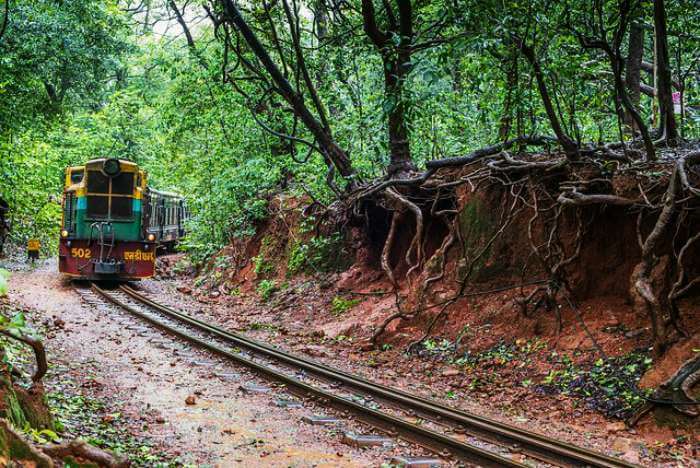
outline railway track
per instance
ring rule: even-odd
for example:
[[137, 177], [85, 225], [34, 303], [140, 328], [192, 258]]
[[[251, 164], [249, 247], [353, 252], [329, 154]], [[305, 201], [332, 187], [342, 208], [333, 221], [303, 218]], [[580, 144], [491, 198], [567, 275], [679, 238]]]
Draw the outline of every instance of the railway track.
[[[92, 290], [107, 301], [162, 330], [206, 349], [226, 359], [239, 363], [268, 378], [284, 384], [290, 392], [302, 398], [314, 399], [323, 405], [353, 416], [385, 433], [419, 445], [443, 457], [453, 457], [461, 461], [481, 466], [524, 467], [534, 464], [570, 467], [630, 467], [635, 466], [625, 461], [461, 410], [446, 406], [438, 402], [385, 386], [303, 357], [297, 356], [239, 334], [200, 320], [153, 301], [129, 286], [123, 285], [116, 291], [107, 291], [92, 283]], [[342, 394], [342, 388], [360, 394], [366, 399], [361, 402]], [[417, 417], [429, 422], [425, 424], [410, 422]], [[302, 370], [309, 378], [292, 376]], [[512, 453], [519, 453], [520, 461], [516, 460]], [[373, 402], [374, 407], [367, 407], [367, 401]]]

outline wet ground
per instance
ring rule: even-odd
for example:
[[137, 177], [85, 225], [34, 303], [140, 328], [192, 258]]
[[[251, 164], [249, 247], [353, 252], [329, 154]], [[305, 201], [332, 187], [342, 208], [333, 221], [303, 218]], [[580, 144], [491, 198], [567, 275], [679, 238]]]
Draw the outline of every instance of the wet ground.
[[[254, 292], [208, 289], [186, 276], [171, 281], [144, 281], [138, 286], [162, 303], [178, 307], [199, 318], [211, 321], [263, 341], [271, 342], [283, 348], [386, 385], [406, 390], [469, 411], [529, 430], [534, 431], [646, 466], [695, 467], [700, 453], [700, 435], [684, 427], [675, 429], [657, 426], [652, 418], [647, 418], [635, 428], [628, 428], [622, 420], [608, 417], [581, 397], [573, 394], [539, 392], [540, 384], [553, 368], [550, 356], [563, 352], [538, 339], [526, 340], [513, 348], [495, 349], [490, 357], [472, 366], [453, 362], [450, 349], [442, 351], [439, 339], [433, 342], [434, 349], [408, 355], [401, 348], [390, 345], [371, 350], [363, 345], [361, 329], [374, 322], [373, 317], [385, 299], [370, 300], [349, 312], [333, 312], [333, 289], [324, 290], [315, 283], [289, 281], [286, 289], [267, 302]], [[595, 355], [581, 332], [562, 337], [573, 342], [569, 346], [581, 361]], [[599, 334], [601, 342], [610, 347], [616, 343], [604, 331]], [[594, 304], [585, 306], [605, 311], [608, 304], [596, 308]], [[494, 334], [491, 329], [478, 334]]]
[[[11, 298], [24, 306], [39, 311], [32, 318], [47, 325], [49, 358], [79, 383], [81, 390], [107, 403], [107, 422], [146, 440], [165, 454], [163, 458], [179, 465], [218, 466], [378, 466], [389, 461], [394, 455], [410, 453], [412, 449], [401, 445], [369, 449], [355, 449], [341, 442], [343, 430], [369, 431], [342, 418], [339, 426], [313, 426], [300, 422], [303, 416], [326, 413], [308, 402], [301, 408], [280, 408], [276, 401], [287, 396], [285, 391], [230, 364], [178, 342], [116, 310], [96, 301], [86, 289], [79, 293], [55, 273], [55, 265], [48, 261], [33, 270], [20, 263], [7, 265], [15, 270], [11, 283]], [[640, 439], [636, 431], [577, 405], [575, 400], [561, 396], [533, 400], [532, 393], [522, 387], [471, 390], [460, 370], [439, 361], [401, 358], [391, 362], [392, 352], [364, 352], [338, 338], [319, 336], [312, 322], [318, 311], [311, 305], [304, 321], [243, 297], [222, 304], [216, 301], [199, 302], [189, 295], [188, 282], [150, 280], [137, 285], [156, 300], [220, 324], [360, 375], [518, 426], [537, 431], [647, 466], [692, 466], [696, 458], [692, 449], [693, 442], [677, 443], [675, 435], [664, 430], [655, 438]], [[240, 387], [250, 385], [272, 387], [265, 393], [245, 391]]]
[[205, 352], [198, 351], [138, 322], [134, 318], [96, 301], [86, 288], [78, 292], [68, 283], [60, 279], [50, 262], [33, 269], [23, 268], [12, 273], [10, 298], [28, 310], [29, 320], [43, 325], [48, 331], [46, 344], [49, 358], [55, 367], [64, 369], [63, 375], [54, 373], [52, 379], [78, 379], [80, 390], [102, 400], [107, 406], [103, 420], [127, 432], [153, 442], [156, 449], [164, 452], [165, 458], [179, 465], [215, 466], [378, 466], [390, 460], [393, 455], [407, 452], [403, 446], [356, 449], [341, 442], [343, 430], [368, 431], [346, 419], [330, 426], [316, 426], [300, 422], [303, 416], [324, 413], [323, 408], [317, 408], [307, 402], [302, 408], [279, 408], [276, 400], [287, 397], [284, 389], [273, 387], [263, 393], [246, 391], [241, 388], [249, 385], [271, 386], [240, 368], [223, 362]]

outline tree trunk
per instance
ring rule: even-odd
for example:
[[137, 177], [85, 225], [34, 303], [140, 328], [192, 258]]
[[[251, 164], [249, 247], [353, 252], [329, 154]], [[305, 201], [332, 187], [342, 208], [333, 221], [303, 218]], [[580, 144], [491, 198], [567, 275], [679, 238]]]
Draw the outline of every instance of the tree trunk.
[[525, 43], [524, 40], [517, 38], [517, 44], [520, 50], [533, 69], [539, 93], [551, 126], [568, 159], [575, 160], [579, 159], [578, 144], [568, 136], [563, 129], [558, 117], [547, 86], [541, 66], [533, 48]]
[[404, 65], [396, 62], [388, 64], [385, 61], [385, 97], [389, 105], [388, 126], [388, 131], [390, 154], [390, 164], [388, 170], [389, 174], [398, 174], [407, 172], [413, 168], [411, 160], [410, 145], [407, 126], [405, 119], [405, 106], [402, 95], [406, 72]]
[[[626, 74], [625, 79], [630, 100], [635, 107], [639, 108], [641, 93], [641, 67], [643, 58], [644, 46], [644, 30], [641, 24], [633, 22], [630, 29], [628, 56], [626, 62]], [[631, 129], [633, 133], [638, 133], [639, 129], [635, 121], [630, 112], [626, 110], [624, 121], [627, 126]]]
[[[412, 9], [410, 0], [398, 0], [398, 20], [389, 2], [384, 2], [384, 8], [389, 26], [388, 32], [380, 29], [372, 0], [362, 0], [363, 29], [381, 55], [385, 81], [385, 101], [388, 108], [388, 131], [390, 155], [389, 175], [398, 175], [407, 173], [414, 168], [411, 158], [408, 127], [406, 121], [406, 107], [403, 98], [403, 92], [406, 78], [410, 70], [414, 34]], [[399, 42], [396, 46], [393, 41], [393, 37], [399, 37]]]
[[660, 126], [662, 138], [670, 145], [675, 146], [678, 142], [678, 133], [675, 119], [673, 102], [672, 97], [672, 84], [671, 71], [668, 47], [666, 16], [664, 0], [654, 0], [654, 12], [655, 50], [657, 69], [657, 78], [656, 89], [659, 102]]
[[506, 94], [504, 98], [503, 113], [500, 120], [499, 131], [499, 141], [503, 141], [507, 140], [511, 133], [513, 118], [513, 113], [514, 95], [516, 91], [518, 82], [518, 54], [515, 50], [511, 58], [511, 63], [508, 68], [506, 79]]

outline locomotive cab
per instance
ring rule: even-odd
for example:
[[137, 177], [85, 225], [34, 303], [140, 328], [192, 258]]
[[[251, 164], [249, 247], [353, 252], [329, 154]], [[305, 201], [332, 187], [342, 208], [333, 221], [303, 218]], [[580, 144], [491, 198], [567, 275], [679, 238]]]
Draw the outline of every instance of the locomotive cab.
[[82, 166], [66, 168], [63, 203], [63, 217], [59, 250], [59, 270], [67, 275], [88, 279], [138, 279], [154, 276], [155, 238], [146, 234], [143, 221], [142, 207], [147, 184], [147, 176], [135, 163], [116, 159], [95, 159]]

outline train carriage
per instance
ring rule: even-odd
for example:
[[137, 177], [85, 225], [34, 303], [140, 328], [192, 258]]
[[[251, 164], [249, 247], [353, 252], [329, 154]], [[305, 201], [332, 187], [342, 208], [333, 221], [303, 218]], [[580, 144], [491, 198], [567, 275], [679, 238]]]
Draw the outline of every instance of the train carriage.
[[97, 159], [80, 166], [66, 168], [63, 201], [63, 216], [59, 247], [59, 271], [74, 278], [134, 280], [153, 277], [155, 268], [156, 252], [160, 246], [172, 247], [185, 234], [184, 225], [187, 213], [184, 199], [179, 195], [151, 190], [148, 185], [147, 174], [133, 162], [116, 159]]

